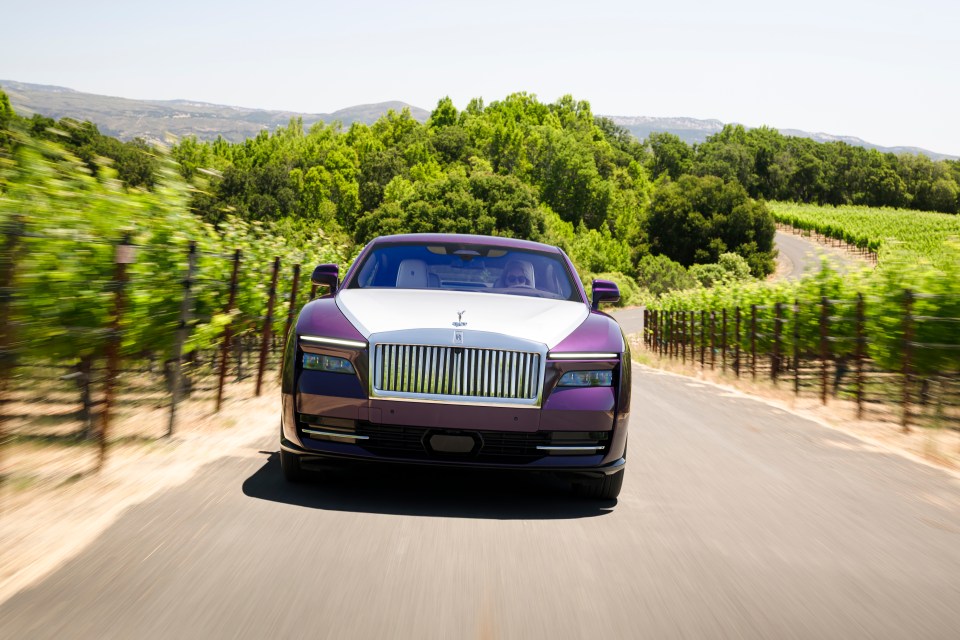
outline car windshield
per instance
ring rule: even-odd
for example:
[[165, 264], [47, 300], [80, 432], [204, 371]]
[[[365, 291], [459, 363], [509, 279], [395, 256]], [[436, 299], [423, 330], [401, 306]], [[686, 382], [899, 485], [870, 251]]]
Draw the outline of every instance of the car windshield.
[[392, 288], [470, 291], [580, 301], [579, 293], [573, 282], [570, 270], [561, 255], [480, 245], [444, 244], [391, 244], [376, 247], [368, 253], [346, 288]]

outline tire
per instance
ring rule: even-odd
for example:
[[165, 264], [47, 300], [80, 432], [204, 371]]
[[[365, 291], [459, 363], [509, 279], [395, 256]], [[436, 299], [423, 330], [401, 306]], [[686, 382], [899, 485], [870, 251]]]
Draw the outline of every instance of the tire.
[[582, 497], [593, 500], [612, 500], [617, 498], [621, 490], [624, 477], [625, 470], [621, 469], [620, 471], [598, 478], [590, 478], [579, 481], [575, 486], [578, 492]]
[[280, 459], [283, 475], [286, 481], [292, 483], [298, 483], [304, 481], [305, 475], [300, 463], [300, 459], [298, 455], [280, 449]]

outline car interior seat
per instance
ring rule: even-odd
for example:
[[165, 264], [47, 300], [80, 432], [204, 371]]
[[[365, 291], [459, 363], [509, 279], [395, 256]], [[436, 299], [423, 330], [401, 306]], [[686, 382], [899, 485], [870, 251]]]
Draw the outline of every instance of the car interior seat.
[[397, 274], [396, 288], [426, 288], [428, 285], [428, 278], [427, 265], [423, 260], [417, 259], [404, 259], [400, 264]]

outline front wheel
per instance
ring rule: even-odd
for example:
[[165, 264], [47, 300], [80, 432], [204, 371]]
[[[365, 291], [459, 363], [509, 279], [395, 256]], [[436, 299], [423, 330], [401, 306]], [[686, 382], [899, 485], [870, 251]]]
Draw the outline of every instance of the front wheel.
[[286, 481], [292, 483], [297, 483], [303, 481], [304, 477], [304, 473], [300, 463], [300, 458], [296, 455], [280, 448], [280, 459], [283, 475]]
[[598, 478], [589, 478], [579, 481], [575, 486], [579, 494], [586, 498], [596, 500], [612, 500], [617, 498], [621, 490], [624, 477], [625, 469], [615, 472], [615, 473]]

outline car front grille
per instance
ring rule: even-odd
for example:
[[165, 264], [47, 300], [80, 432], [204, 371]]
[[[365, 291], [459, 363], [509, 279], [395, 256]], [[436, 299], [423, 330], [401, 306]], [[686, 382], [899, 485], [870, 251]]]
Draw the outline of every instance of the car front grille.
[[[367, 423], [362, 425], [358, 431], [369, 438], [360, 445], [372, 453], [388, 457], [399, 457], [411, 459], [424, 459], [445, 458], [443, 454], [431, 454], [424, 445], [425, 436], [432, 430], [422, 427], [391, 425], [375, 425]], [[482, 437], [482, 445], [472, 458], [480, 462], [525, 463], [544, 456], [543, 452], [537, 450], [537, 445], [549, 443], [549, 434], [541, 432], [529, 433], [518, 433], [479, 431], [459, 433], [474, 433]]]
[[[512, 432], [481, 430], [477, 431], [465, 430], [433, 429], [425, 427], [378, 424], [359, 422], [356, 433], [366, 438], [357, 442], [359, 446], [379, 456], [412, 459], [432, 460], [449, 458], [473, 460], [479, 462], [509, 464], [521, 464], [531, 462], [550, 454], [537, 447], [561, 445], [569, 446], [586, 445], [604, 446], [608, 443], [609, 433], [605, 432]], [[480, 445], [476, 452], [469, 456], [448, 456], [442, 453], [432, 453], [426, 445], [426, 441], [431, 433], [471, 435], [479, 437]]]
[[375, 389], [379, 391], [499, 399], [534, 399], [538, 396], [541, 358], [540, 353], [478, 348], [415, 345], [382, 343], [375, 346], [373, 381]]

